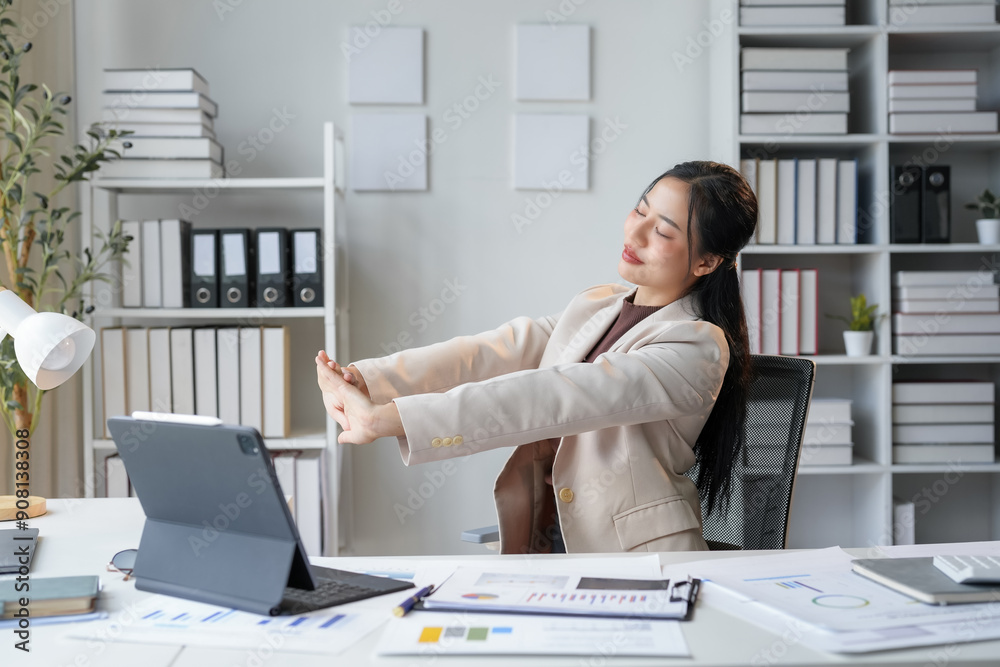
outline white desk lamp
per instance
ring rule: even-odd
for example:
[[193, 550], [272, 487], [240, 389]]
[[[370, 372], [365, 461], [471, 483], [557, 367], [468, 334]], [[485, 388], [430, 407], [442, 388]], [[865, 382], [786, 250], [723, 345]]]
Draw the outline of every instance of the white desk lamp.
[[[92, 351], [96, 338], [94, 331], [76, 319], [63, 314], [51, 312], [38, 312], [19, 298], [15, 292], [0, 286], [0, 342], [8, 334], [13, 337], [16, 357], [23, 372], [39, 389], [48, 390], [55, 388], [67, 380], [81, 367]], [[7, 520], [15, 517], [17, 512], [16, 499], [12, 496], [0, 496], [0, 520]], [[29, 517], [45, 514], [45, 498], [31, 495], [27, 512]]]

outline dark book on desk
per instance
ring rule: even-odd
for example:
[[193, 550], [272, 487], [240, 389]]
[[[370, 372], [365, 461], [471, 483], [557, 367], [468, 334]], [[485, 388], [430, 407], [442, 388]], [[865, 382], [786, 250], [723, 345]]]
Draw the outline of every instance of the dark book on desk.
[[[32, 577], [28, 581], [20, 582], [15, 579], [0, 581], [0, 602], [3, 606], [1, 618], [10, 620], [22, 607], [27, 606], [31, 617], [53, 616], [88, 613], [94, 611], [97, 597], [99, 593], [100, 581], [98, 576], [73, 576], [44, 578]], [[28, 605], [22, 605], [22, 600], [26, 600]]]
[[927, 604], [940, 604], [986, 602], [1000, 599], [1000, 585], [960, 584], [953, 581], [933, 564], [933, 557], [858, 559], [852, 561], [854, 572]]

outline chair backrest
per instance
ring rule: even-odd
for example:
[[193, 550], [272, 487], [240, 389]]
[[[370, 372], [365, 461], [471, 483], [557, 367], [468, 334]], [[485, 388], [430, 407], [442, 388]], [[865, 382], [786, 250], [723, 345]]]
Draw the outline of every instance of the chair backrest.
[[[791, 503], [804, 429], [814, 384], [815, 362], [804, 358], [766, 355], [751, 355], [752, 378], [748, 396], [746, 425], [740, 453], [733, 470], [729, 503], [709, 514], [703, 504], [703, 533], [711, 548], [766, 549], [783, 549], [786, 545]], [[698, 465], [685, 473], [693, 480], [697, 481]]]

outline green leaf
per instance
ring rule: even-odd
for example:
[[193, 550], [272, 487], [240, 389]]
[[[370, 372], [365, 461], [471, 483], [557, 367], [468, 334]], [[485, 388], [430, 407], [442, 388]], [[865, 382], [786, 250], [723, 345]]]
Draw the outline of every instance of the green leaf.
[[23, 145], [20, 136], [12, 132], [8, 131], [5, 134], [6, 138], [12, 143], [20, 150], [23, 151]]

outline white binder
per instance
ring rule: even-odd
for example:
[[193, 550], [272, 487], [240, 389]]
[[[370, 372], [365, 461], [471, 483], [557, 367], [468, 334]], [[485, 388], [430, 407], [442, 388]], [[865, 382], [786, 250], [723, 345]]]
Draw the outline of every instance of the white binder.
[[142, 271], [143, 303], [144, 307], [151, 308], [162, 307], [160, 228], [159, 220], [143, 220], [142, 225]]
[[151, 411], [168, 413], [173, 412], [171, 372], [171, 355], [170, 328], [153, 328], [148, 330], [149, 356], [150, 403]]
[[104, 430], [106, 437], [110, 437], [110, 433], [107, 428], [107, 417], [127, 415], [126, 382], [124, 362], [125, 356], [125, 345], [124, 328], [119, 327], [101, 329], [102, 350], [103, 395], [104, 413]]
[[132, 237], [127, 250], [124, 254], [121, 269], [122, 291], [122, 307], [143, 307], [142, 268], [144, 264], [142, 254], [142, 221], [122, 221], [122, 230], [125, 235]]
[[290, 356], [288, 327], [263, 327], [262, 345], [263, 349], [262, 371], [263, 401], [263, 426], [262, 435], [266, 438], [287, 438], [290, 426]]
[[147, 328], [130, 328], [125, 330], [125, 367], [127, 396], [126, 403], [129, 413], [136, 411], [150, 411], [149, 353]]
[[241, 327], [239, 331], [240, 403], [240, 410], [241, 424], [254, 427], [263, 435], [262, 410], [262, 329], [258, 327]]
[[164, 308], [185, 308], [186, 283], [189, 275], [188, 250], [190, 222], [174, 219], [165, 219], [160, 221], [160, 233], [162, 280], [162, 304]]
[[216, 329], [207, 327], [193, 330], [194, 355], [195, 414], [213, 417], [218, 417], [218, 391], [217, 368]]
[[187, 327], [170, 329], [171, 371], [171, 379], [173, 406], [172, 412], [182, 414], [195, 414], [195, 396], [194, 373], [193, 344], [192, 328]]
[[220, 328], [216, 330], [217, 338], [218, 404], [218, 416], [225, 424], [240, 424], [240, 365], [239, 348], [240, 340], [238, 328]]

